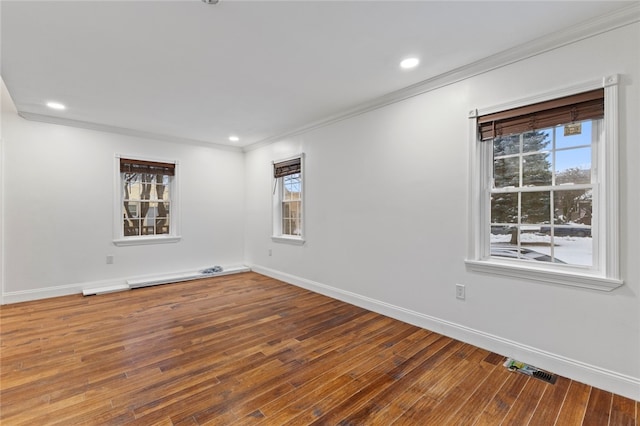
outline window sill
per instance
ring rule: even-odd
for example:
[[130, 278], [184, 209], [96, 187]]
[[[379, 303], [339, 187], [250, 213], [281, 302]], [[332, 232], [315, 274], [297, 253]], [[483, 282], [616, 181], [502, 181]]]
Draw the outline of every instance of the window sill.
[[602, 291], [611, 291], [623, 285], [623, 281], [618, 279], [604, 277], [583, 273], [571, 271], [564, 271], [544, 269], [537, 267], [483, 260], [465, 260], [468, 269], [473, 271], [516, 278], [524, 279], [568, 286], [578, 287]]
[[147, 245], [158, 244], [171, 243], [175, 243], [181, 240], [181, 236], [146, 236], [144, 237], [131, 237], [116, 239], [113, 240], [113, 244], [117, 246], [124, 246]]
[[271, 238], [273, 242], [280, 243], [284, 243], [294, 245], [302, 245], [306, 242], [305, 241], [302, 237], [298, 237], [278, 236], [272, 236]]

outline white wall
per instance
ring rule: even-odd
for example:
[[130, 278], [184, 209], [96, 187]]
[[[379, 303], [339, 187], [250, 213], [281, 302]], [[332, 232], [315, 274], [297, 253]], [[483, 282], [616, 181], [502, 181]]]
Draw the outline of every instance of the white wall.
[[[188, 146], [95, 131], [27, 121], [17, 115], [3, 86], [1, 200], [2, 222], [2, 295], [4, 303], [72, 293], [96, 283], [117, 282], [137, 276], [191, 269], [213, 264], [227, 265], [247, 263], [256, 270], [464, 340], [617, 393], [640, 399], [640, 192], [636, 186], [640, 179], [640, 133], [638, 124], [640, 96], [639, 24], [635, 24], [548, 52], [412, 98], [244, 154], [198, 146]], [[507, 102], [610, 75], [620, 74], [621, 273], [626, 285], [609, 293], [484, 275], [467, 271], [464, 262], [467, 242], [468, 174], [468, 110]], [[114, 153], [174, 159], [180, 161], [181, 242], [153, 246], [115, 247], [112, 243]], [[306, 152], [306, 244], [302, 247], [271, 242], [271, 161]], [[455, 300], [454, 283], [466, 284], [467, 300]], [[115, 255], [115, 264], [106, 265], [106, 255]]]
[[[107, 283], [122, 283], [128, 278], [189, 270], [214, 265], [242, 265], [244, 225], [240, 212], [244, 210], [243, 153], [201, 146], [176, 144], [66, 126], [28, 121], [18, 116], [3, 83], [2, 134], [4, 167], [2, 172], [3, 180], [4, 262], [2, 295], [5, 303], [80, 292], [84, 288]], [[119, 195], [114, 194], [114, 161], [115, 153], [179, 161], [180, 241], [176, 243], [123, 247], [113, 246], [113, 204]], [[114, 264], [106, 264], [106, 255], [114, 255]]]
[[[442, 332], [596, 386], [640, 399], [640, 219], [639, 125], [640, 107], [639, 24], [635, 24], [578, 42], [379, 109], [246, 153], [246, 214], [245, 259], [255, 270]], [[621, 74], [620, 94], [621, 272], [626, 285], [610, 293], [479, 274], [466, 270], [469, 147], [468, 110], [489, 107], [612, 75]], [[306, 244], [300, 247], [270, 242], [271, 161], [301, 152], [306, 152]], [[466, 301], [455, 300], [454, 283], [466, 284]]]

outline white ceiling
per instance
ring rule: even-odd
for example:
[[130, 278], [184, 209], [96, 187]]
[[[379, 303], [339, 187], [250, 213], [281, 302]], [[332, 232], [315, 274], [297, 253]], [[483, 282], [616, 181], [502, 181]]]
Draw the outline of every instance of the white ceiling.
[[[240, 146], [246, 146], [278, 136], [489, 56], [624, 7], [636, 2], [593, 1], [500, 1], [496, 2], [420, 1], [256, 1], [222, 0], [216, 5], [208, 5], [199, 0], [153, 1], [1, 1], [1, 74], [20, 113], [52, 117], [170, 139]], [[398, 69], [400, 59], [416, 55], [422, 60], [419, 67], [410, 71]], [[53, 111], [44, 105], [52, 99], [68, 105], [65, 111]], [[240, 137], [239, 143], [227, 140], [231, 133]]]

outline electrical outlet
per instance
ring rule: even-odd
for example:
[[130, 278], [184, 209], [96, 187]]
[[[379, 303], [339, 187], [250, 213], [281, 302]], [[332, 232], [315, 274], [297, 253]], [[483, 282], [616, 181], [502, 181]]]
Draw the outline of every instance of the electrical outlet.
[[272, 256], [272, 249], [268, 249], [268, 256]]
[[456, 298], [462, 300], [466, 299], [465, 298], [465, 285], [461, 284], [456, 284]]
[[114, 256], [112, 255], [107, 255], [106, 258], [106, 263], [109, 264], [113, 264], [114, 262]]

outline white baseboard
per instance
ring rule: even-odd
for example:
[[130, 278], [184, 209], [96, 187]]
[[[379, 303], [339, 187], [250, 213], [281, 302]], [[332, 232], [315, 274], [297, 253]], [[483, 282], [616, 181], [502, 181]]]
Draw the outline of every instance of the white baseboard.
[[[116, 291], [129, 290], [130, 288], [126, 281], [143, 280], [157, 280], [156, 284], [160, 284], [157, 274], [105, 280], [79, 283], [29, 290], [9, 292], [2, 293], [2, 304], [9, 304], [55, 297], [78, 294], [90, 295], [91, 294], [102, 294]], [[202, 275], [201, 278], [204, 278], [250, 271], [250, 268], [243, 266], [232, 266], [228, 267], [224, 267], [222, 272], [210, 275]], [[159, 278], [164, 278], [179, 275], [183, 275], [194, 270], [177, 272], [173, 274], [163, 274]], [[163, 283], [171, 282], [165, 280]], [[204, 267], [197, 270], [205, 269]]]
[[250, 265], [251, 269], [255, 272], [346, 302], [444, 335], [505, 356], [513, 358], [565, 377], [636, 400], [640, 402], [640, 379], [571, 359], [481, 331], [380, 301], [371, 298], [258, 265]]
[[83, 285], [93, 285], [97, 286], [102, 285], [107, 285], [113, 281], [105, 282], [100, 282], [96, 281], [91, 283], [79, 283], [35, 289], [7, 292], [3, 293], [2, 302], [4, 304], [10, 304], [49, 298], [77, 294], [82, 293]]

